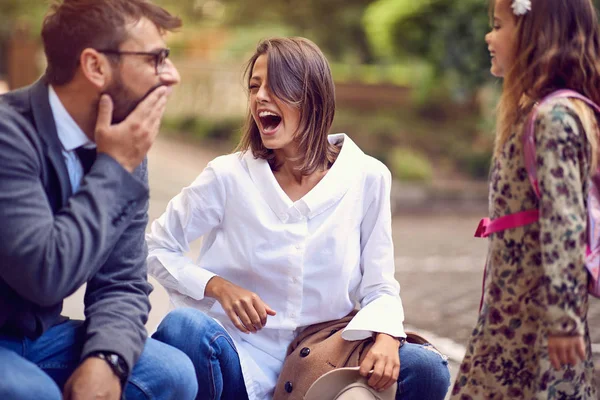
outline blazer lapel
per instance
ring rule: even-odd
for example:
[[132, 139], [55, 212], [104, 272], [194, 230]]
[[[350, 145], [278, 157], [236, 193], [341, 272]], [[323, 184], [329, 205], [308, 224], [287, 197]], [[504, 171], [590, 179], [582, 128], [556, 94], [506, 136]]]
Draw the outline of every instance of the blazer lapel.
[[41, 138], [47, 146], [48, 151], [47, 155], [57, 175], [60, 187], [62, 205], [66, 204], [71, 194], [71, 186], [67, 168], [62, 155], [62, 146], [58, 137], [56, 126], [49, 101], [48, 87], [44, 78], [42, 78], [31, 86], [31, 108], [37, 130]]

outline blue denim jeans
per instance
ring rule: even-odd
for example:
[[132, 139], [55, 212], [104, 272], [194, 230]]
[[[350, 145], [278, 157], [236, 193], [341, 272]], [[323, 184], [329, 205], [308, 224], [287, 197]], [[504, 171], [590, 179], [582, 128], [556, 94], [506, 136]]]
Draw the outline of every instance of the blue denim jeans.
[[[228, 333], [214, 320], [198, 310], [187, 308], [181, 308], [173, 311], [163, 320], [153, 337], [181, 350], [189, 356], [195, 366], [198, 383], [198, 400], [234, 399], [238, 400], [247, 399], [246, 391], [238, 354]], [[443, 400], [450, 386], [450, 375], [446, 359], [436, 352], [423, 346], [408, 343], [399, 348], [401, 367], [396, 398], [404, 400]]]
[[398, 387], [396, 399], [409, 400], [417, 399], [424, 400], [443, 400], [445, 397], [451, 383], [447, 360], [431, 347], [409, 343], [405, 343], [400, 349], [399, 353], [400, 357], [400, 373], [398, 381]]
[[166, 343], [183, 351], [192, 361], [196, 370], [196, 374], [198, 385], [198, 394], [197, 399], [238, 400], [248, 399], [237, 350], [230, 336], [223, 327], [210, 317], [200, 311], [189, 308], [181, 308], [173, 311], [165, 317], [152, 337], [157, 340]]
[[[34, 340], [0, 334], [0, 399], [39, 400], [62, 400], [61, 390], [68, 379], [81, 362], [80, 358], [85, 336], [83, 321], [70, 320], [51, 328], [40, 337]], [[181, 351], [149, 338], [140, 357], [133, 369], [124, 393], [127, 400], [155, 399], [159, 400], [166, 399], [181, 400], [194, 399], [198, 390], [192, 363]]]

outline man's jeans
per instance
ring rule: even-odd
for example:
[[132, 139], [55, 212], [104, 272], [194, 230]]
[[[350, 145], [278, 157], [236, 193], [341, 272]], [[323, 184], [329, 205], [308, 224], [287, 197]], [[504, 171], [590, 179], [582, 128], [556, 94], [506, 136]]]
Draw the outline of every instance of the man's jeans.
[[[180, 349], [188, 355], [195, 366], [199, 389], [197, 399], [202, 400], [207, 399], [238, 400], [247, 399], [246, 391], [238, 354], [229, 335], [219, 324], [202, 312], [189, 308], [181, 308], [173, 311], [163, 320], [153, 337]], [[405, 344], [400, 349], [401, 368], [398, 383], [397, 399], [408, 400], [416, 399], [423, 400], [443, 400], [450, 385], [450, 376], [446, 359], [429, 347], [412, 344]]]
[[[62, 388], [74, 370], [78, 367], [85, 335], [82, 321], [69, 320], [50, 329], [38, 339], [33, 340], [0, 334], [0, 400], [58, 400], [62, 399]], [[148, 339], [141, 356], [134, 367], [125, 390], [126, 400], [149, 399], [166, 399], [181, 400], [194, 399], [197, 392], [197, 385], [192, 364], [187, 356], [178, 350], [152, 339]]]

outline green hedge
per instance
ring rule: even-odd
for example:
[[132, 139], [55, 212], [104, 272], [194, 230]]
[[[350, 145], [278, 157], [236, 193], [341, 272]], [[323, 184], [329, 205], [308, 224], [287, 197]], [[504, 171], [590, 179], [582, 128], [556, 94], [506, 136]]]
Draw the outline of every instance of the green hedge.
[[419, 182], [430, 182], [433, 177], [433, 168], [430, 161], [423, 155], [407, 148], [396, 148], [392, 150], [388, 160], [388, 165], [394, 177], [402, 181]]

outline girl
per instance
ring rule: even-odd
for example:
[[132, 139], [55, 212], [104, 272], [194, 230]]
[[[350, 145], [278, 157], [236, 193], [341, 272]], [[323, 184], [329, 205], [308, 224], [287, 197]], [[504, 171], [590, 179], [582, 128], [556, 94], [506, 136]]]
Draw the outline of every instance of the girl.
[[[403, 310], [394, 268], [393, 245], [391, 236], [390, 173], [382, 163], [366, 155], [344, 134], [328, 135], [335, 111], [334, 86], [327, 60], [313, 42], [300, 38], [277, 38], [261, 42], [248, 65], [249, 108], [247, 125], [237, 153], [220, 157], [212, 161], [193, 183], [171, 201], [164, 215], [153, 223], [148, 238], [150, 271], [167, 288], [175, 305], [194, 307], [174, 310], [153, 336], [180, 349], [190, 356], [196, 368], [201, 399], [271, 399], [290, 343], [307, 326], [339, 319], [349, 314], [358, 301], [362, 307], [343, 332], [345, 339], [356, 340], [374, 337], [374, 343], [360, 366], [364, 376], [373, 371], [368, 383], [375, 389], [384, 390], [401, 381], [397, 395], [405, 399], [443, 399], [449, 385], [449, 373], [443, 357], [425, 347], [409, 343], [399, 348], [403, 336]], [[200, 256], [196, 264], [185, 256], [191, 241], [204, 238]], [[299, 385], [292, 376], [284, 385], [284, 394], [299, 397]], [[317, 355], [306, 347], [299, 355], [314, 360]]]
[[482, 307], [452, 392], [453, 399], [595, 399], [590, 341], [586, 317], [588, 306], [588, 278], [584, 262], [587, 233], [587, 195], [590, 176], [596, 170], [598, 154], [596, 114], [581, 101], [562, 98], [553, 99], [541, 105], [535, 122], [535, 144], [540, 199], [536, 195], [526, 172], [521, 139], [526, 119], [536, 102], [558, 89], [572, 89], [600, 105], [600, 39], [596, 12], [591, 0], [493, 0], [493, 30], [485, 37], [492, 59], [491, 74], [505, 79], [498, 112], [497, 137], [490, 182], [490, 220], [527, 210], [539, 209], [539, 221], [527, 225], [491, 234]]

